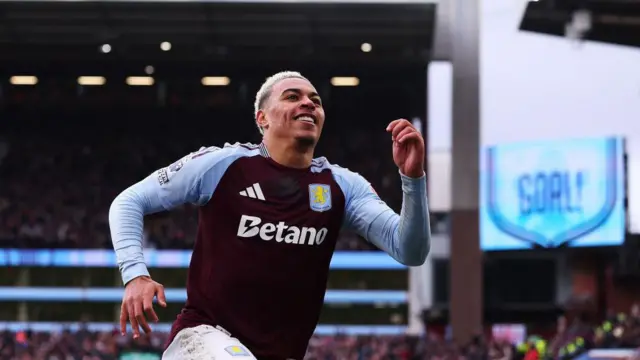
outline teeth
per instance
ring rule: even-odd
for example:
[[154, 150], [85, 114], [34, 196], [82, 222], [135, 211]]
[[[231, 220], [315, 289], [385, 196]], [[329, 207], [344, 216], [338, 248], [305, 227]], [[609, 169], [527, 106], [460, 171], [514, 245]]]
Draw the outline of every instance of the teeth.
[[304, 121], [312, 123], [316, 123], [315, 122], [312, 117], [306, 116], [302, 116], [297, 118], [298, 121]]

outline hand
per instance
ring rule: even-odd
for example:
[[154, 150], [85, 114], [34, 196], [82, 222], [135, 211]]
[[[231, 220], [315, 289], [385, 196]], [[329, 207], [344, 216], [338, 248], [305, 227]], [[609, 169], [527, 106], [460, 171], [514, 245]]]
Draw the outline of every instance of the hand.
[[135, 340], [140, 336], [139, 327], [142, 327], [145, 333], [150, 333], [151, 329], [148, 324], [147, 317], [154, 322], [158, 322], [158, 317], [154, 310], [152, 305], [154, 297], [157, 296], [158, 303], [163, 307], [166, 307], [166, 300], [164, 291], [164, 287], [147, 276], [142, 276], [132, 280], [126, 284], [121, 309], [120, 323], [122, 336], [126, 333], [127, 320], [130, 320]]
[[418, 178], [424, 176], [425, 146], [424, 139], [420, 133], [410, 122], [405, 119], [399, 119], [393, 121], [387, 126], [386, 130], [391, 133], [393, 144], [393, 160], [403, 175], [414, 178]]

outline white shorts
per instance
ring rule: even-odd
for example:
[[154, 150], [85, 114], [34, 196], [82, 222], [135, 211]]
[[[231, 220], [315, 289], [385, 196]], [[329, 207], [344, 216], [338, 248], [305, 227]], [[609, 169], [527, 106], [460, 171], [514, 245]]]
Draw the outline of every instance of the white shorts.
[[201, 325], [191, 328], [186, 328], [180, 331], [173, 340], [163, 354], [162, 359], [165, 360], [256, 360], [252, 353], [237, 339], [232, 337], [224, 331], [212, 326], [206, 325]]

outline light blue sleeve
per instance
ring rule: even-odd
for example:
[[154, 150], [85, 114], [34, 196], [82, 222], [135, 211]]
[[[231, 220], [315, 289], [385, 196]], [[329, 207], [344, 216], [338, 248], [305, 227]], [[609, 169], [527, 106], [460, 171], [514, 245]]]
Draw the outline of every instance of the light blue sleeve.
[[345, 196], [345, 212], [344, 227], [357, 233], [404, 265], [411, 266], [418, 266], [423, 264], [430, 249], [430, 226], [427, 199], [426, 176], [414, 179], [400, 174], [402, 183], [403, 201], [400, 216], [380, 199], [368, 181], [360, 175], [339, 167], [334, 173], [337, 181], [342, 189]]
[[143, 216], [170, 209], [189, 202], [198, 205], [204, 205], [209, 201], [228, 166], [240, 156], [236, 148], [222, 148], [210, 147], [201, 149], [182, 158], [169, 166], [159, 169], [141, 181], [131, 186], [118, 195], [112, 203], [109, 212], [109, 222], [112, 240], [118, 264], [124, 284], [139, 276], [150, 276], [144, 260], [142, 239], [143, 233]]

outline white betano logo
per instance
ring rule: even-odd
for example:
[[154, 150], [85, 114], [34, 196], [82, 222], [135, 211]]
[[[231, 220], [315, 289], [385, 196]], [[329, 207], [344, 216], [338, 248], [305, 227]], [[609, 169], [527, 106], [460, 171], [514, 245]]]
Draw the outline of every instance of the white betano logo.
[[325, 228], [318, 229], [311, 227], [305, 227], [289, 226], [282, 222], [275, 224], [266, 222], [262, 224], [262, 219], [254, 216], [242, 215], [240, 221], [237, 233], [237, 237], [247, 238], [258, 237], [265, 241], [275, 240], [277, 242], [283, 242], [289, 244], [294, 244], [321, 245], [329, 231]]

